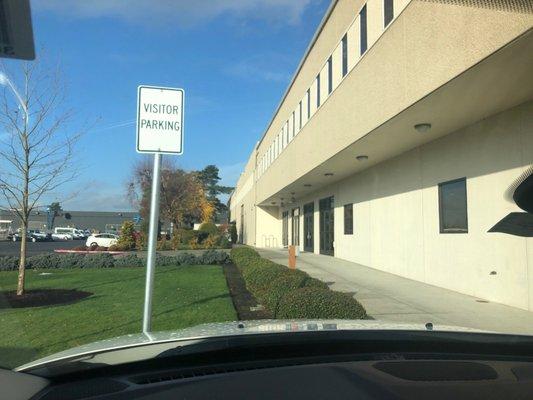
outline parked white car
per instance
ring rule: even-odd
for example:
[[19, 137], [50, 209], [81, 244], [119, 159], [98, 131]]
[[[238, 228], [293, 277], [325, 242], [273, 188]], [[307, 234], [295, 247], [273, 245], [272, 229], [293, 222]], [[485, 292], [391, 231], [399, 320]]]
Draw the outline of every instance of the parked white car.
[[54, 234], [58, 234], [67, 235], [69, 236], [69, 240], [77, 239], [78, 237], [79, 236], [75, 233], [77, 230], [77, 229], [69, 227], [58, 227], [54, 228]]
[[86, 246], [89, 247], [97, 247], [95, 246], [104, 247], [109, 247], [117, 243], [118, 239], [118, 236], [113, 234], [107, 233], [104, 233], [100, 234], [96, 234], [89, 236], [89, 237], [86, 242]]
[[52, 239], [55, 241], [63, 241], [72, 240], [72, 236], [68, 235], [70, 234], [62, 233], [52, 233]]

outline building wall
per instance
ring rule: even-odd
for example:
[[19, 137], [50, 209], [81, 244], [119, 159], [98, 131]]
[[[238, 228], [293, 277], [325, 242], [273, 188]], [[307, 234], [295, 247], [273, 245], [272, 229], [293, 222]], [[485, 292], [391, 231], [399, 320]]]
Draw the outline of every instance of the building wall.
[[[283, 189], [287, 184], [301, 177], [398, 114], [528, 30], [533, 26], [533, 13], [526, 13], [492, 7], [471, 7], [465, 1], [411, 0], [385, 31], [382, 26], [380, 7], [371, 5], [380, 0], [368, 1], [368, 50], [363, 56], [359, 56], [358, 13], [363, 1], [339, 0], [327, 23], [257, 148], [257, 159], [261, 159], [279, 133], [292, 112], [299, 108], [299, 101], [303, 99], [305, 108], [307, 88], [311, 89], [311, 119], [305, 123], [302, 129], [274, 160], [266, 170], [258, 174], [257, 201], [261, 202]], [[322, 84], [320, 109], [316, 111], [316, 76], [322, 70], [330, 55], [336, 52], [345, 32], [348, 32], [349, 62], [352, 68], [331, 95], [326, 98], [326, 87]]]
[[[531, 258], [532, 239], [487, 231], [510, 212], [521, 211], [515, 204], [504, 199], [503, 194], [512, 182], [533, 164], [533, 102], [530, 101], [438, 139], [320, 190], [285, 208], [288, 210], [314, 200], [315, 204], [315, 253], [319, 252], [319, 221], [318, 200], [333, 195], [335, 199], [335, 256], [398, 275], [533, 311], [533, 265]], [[466, 176], [468, 208], [468, 234], [439, 234], [438, 184]], [[354, 203], [354, 235], [343, 235], [343, 205]], [[299, 236], [303, 237], [303, 223]]]
[[[232, 218], [240, 229], [240, 206], [245, 210], [244, 243], [261, 247], [282, 247], [282, 213], [300, 207], [300, 248], [304, 242], [303, 205], [314, 202], [314, 252], [320, 252], [319, 200], [333, 195], [335, 199], [335, 256], [406, 277], [533, 311], [533, 240], [487, 231], [517, 206], [503, 200], [503, 192], [533, 161], [533, 76], [526, 72], [533, 59], [526, 56], [533, 47], [533, 3], [527, 0], [504, 0], [481, 2], [466, 0], [394, 0], [395, 19], [384, 28], [382, 0], [367, 0], [368, 50], [360, 54], [360, 11], [365, 2], [361, 0], [337, 0], [326, 18], [264, 134], [252, 153], [231, 200]], [[440, 234], [439, 229], [438, 184], [461, 177], [467, 178], [469, 232], [464, 234]], [[354, 202], [354, 235], [343, 235], [343, 205]], [[342, 37], [348, 37], [348, 73], [342, 77]], [[427, 121], [434, 125], [429, 135], [415, 134], [414, 124]], [[330, 55], [333, 61], [333, 91], [328, 97], [327, 64]], [[316, 98], [316, 77], [320, 73], [321, 101], [318, 109]], [[357, 164], [354, 159], [356, 154], [371, 154], [367, 163]], [[336, 176], [329, 181], [325, 177], [333, 165]], [[290, 131], [293, 112], [296, 119], [296, 130]], [[307, 119], [308, 89], [311, 118]], [[300, 101], [302, 105], [301, 130], [299, 111]], [[285, 138], [288, 121], [290, 135]], [[289, 241], [293, 234], [289, 222]]]
[[252, 245], [256, 245], [255, 219], [256, 221], [255, 204], [255, 192], [256, 188], [255, 181], [255, 168], [256, 160], [254, 151], [251, 155], [247, 163], [243, 172], [239, 178], [236, 187], [229, 200], [230, 208], [230, 220], [236, 224], [239, 240], [240, 243]]

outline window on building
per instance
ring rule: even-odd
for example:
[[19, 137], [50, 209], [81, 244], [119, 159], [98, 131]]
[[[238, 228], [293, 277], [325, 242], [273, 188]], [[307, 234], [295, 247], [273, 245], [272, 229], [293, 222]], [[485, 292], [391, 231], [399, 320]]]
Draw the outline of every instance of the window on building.
[[302, 125], [302, 101], [300, 101], [299, 104], [299, 128], [301, 131]]
[[348, 205], [344, 205], [344, 233], [345, 235], [349, 235], [353, 234], [353, 230], [354, 226], [353, 221], [353, 204], [346, 204]]
[[286, 124], [285, 130], [286, 136], [286, 144], [290, 143], [289, 142], [289, 134], [290, 136], [289, 129], [289, 122], [287, 119]]
[[384, 27], [387, 27], [392, 20], [394, 16], [394, 10], [393, 5], [394, 1], [392, 0], [383, 0], [384, 2]]
[[328, 60], [328, 95], [331, 94], [331, 93], [333, 89], [333, 71], [332, 56], [330, 56]]
[[467, 202], [466, 178], [462, 178], [455, 180], [446, 182], [439, 184], [439, 209], [440, 233], [468, 233]]
[[360, 17], [360, 53], [362, 56], [367, 49], [367, 9], [365, 4], [361, 10], [359, 15]]
[[292, 137], [293, 139], [296, 133], [295, 122], [295, 113], [293, 110], [292, 117], [292, 133], [291, 139], [292, 141]]
[[307, 92], [307, 118], [309, 121], [311, 114], [311, 104], [310, 89], [308, 89]]
[[341, 43], [342, 51], [342, 77], [343, 77], [347, 74], [348, 70], [348, 50], [347, 35], [346, 33], [342, 39], [342, 45]]
[[316, 104], [317, 108], [319, 108], [321, 103], [320, 102], [320, 74], [318, 74], [318, 76], [316, 78], [317, 93]]

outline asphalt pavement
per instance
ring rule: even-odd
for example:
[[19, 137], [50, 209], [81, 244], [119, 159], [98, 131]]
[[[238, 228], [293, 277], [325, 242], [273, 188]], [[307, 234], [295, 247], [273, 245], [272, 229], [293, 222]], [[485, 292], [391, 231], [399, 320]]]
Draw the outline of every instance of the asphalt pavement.
[[[53, 252], [55, 249], [71, 249], [85, 244], [85, 240], [71, 240], [69, 241], [39, 242], [34, 243], [32, 242], [27, 242], [27, 256]], [[0, 256], [17, 256], [20, 251], [20, 242], [4, 241], [0, 241]]]

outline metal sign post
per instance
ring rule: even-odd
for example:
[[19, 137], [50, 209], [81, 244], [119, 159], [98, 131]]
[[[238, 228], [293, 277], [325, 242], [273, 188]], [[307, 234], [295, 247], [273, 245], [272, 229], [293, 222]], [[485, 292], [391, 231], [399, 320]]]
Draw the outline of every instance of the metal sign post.
[[156, 251], [158, 234], [160, 187], [160, 174], [162, 159], [162, 155], [157, 152], [154, 156], [153, 176], [150, 209], [148, 247], [146, 273], [144, 306], [143, 315], [143, 332], [151, 332], [151, 319], [154, 273], [155, 273]]
[[151, 321], [153, 290], [156, 261], [156, 251], [159, 223], [160, 181], [162, 158], [162, 154], [183, 154], [183, 121], [184, 91], [180, 89], [145, 86], [139, 86], [138, 91], [137, 136], [137, 152], [154, 154], [154, 160], [149, 225], [149, 230], [143, 317], [143, 333], [148, 334], [151, 330]]

